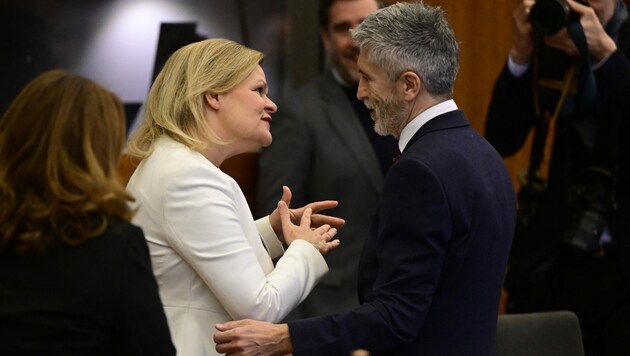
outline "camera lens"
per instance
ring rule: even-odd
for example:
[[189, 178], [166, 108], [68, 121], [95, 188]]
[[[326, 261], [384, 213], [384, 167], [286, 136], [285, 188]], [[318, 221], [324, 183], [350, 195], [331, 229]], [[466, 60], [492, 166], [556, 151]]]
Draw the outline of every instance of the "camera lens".
[[567, 3], [563, 0], [538, 0], [532, 8], [529, 16], [530, 22], [535, 32], [541, 35], [548, 35], [556, 33], [566, 25], [570, 14], [570, 9]]

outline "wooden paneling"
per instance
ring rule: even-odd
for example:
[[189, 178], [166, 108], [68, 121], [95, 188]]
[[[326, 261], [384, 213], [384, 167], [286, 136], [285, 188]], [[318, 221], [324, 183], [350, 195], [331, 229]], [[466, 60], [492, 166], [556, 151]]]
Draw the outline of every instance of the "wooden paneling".
[[[245, 153], [230, 158], [224, 161], [220, 168], [224, 172], [236, 180], [243, 192], [252, 212], [254, 211], [254, 207], [256, 192], [257, 170], [257, 165], [258, 153]], [[279, 189], [282, 187], [272, 187]], [[254, 216], [254, 218], [259, 218], [258, 216]]]
[[122, 185], [126, 186], [134, 172], [139, 163], [136, 159], [131, 158], [127, 153], [123, 153], [118, 165], [118, 172]]

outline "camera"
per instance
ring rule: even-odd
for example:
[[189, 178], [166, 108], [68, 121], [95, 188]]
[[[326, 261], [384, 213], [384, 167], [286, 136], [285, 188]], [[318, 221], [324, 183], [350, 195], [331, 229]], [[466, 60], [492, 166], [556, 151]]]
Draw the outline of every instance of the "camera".
[[599, 249], [600, 239], [610, 213], [614, 209], [613, 184], [613, 174], [608, 170], [601, 167], [593, 166], [588, 166], [580, 174], [580, 182], [572, 187], [568, 192], [569, 204], [573, 208], [572, 218], [570, 223], [565, 231], [564, 242], [585, 252], [594, 253]]
[[[563, 28], [570, 22], [579, 20], [578, 14], [572, 11], [566, 1], [567, 0], [537, 0], [531, 9], [529, 17], [530, 22], [533, 28], [536, 33], [544, 36], [553, 34], [559, 31]], [[583, 5], [589, 6], [586, 0], [575, 0]]]

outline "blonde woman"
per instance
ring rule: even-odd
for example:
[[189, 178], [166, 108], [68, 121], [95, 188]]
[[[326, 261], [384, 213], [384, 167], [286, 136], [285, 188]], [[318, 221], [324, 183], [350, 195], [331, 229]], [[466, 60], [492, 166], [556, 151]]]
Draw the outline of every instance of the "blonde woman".
[[116, 169], [125, 139], [125, 122], [122, 104], [116, 96], [99, 85], [79, 76], [56, 70], [40, 75], [27, 85], [15, 99], [0, 120], [0, 355], [176, 355], [151, 267], [148, 249], [141, 229], [129, 223], [134, 211], [127, 205], [132, 199], [119, 181]]
[[[276, 106], [267, 96], [267, 82], [261, 66], [263, 54], [234, 42], [222, 39], [210, 39], [182, 47], [171, 56], [154, 82], [147, 101], [145, 119], [129, 141], [129, 153], [142, 161], [131, 178], [127, 188], [139, 201], [139, 211], [134, 221], [144, 229], [151, 252], [152, 261], [174, 341], [180, 355], [207, 355], [216, 353], [212, 335], [214, 323], [247, 317], [260, 320], [278, 321], [302, 301], [328, 269], [323, 254], [339, 245], [339, 241], [332, 239], [344, 220], [313, 213], [337, 206], [335, 201], [316, 202], [300, 209], [288, 210], [291, 192], [285, 186], [283, 197], [272, 214], [255, 222], [241, 190], [235, 181], [218, 168], [225, 159], [241, 153], [255, 151], [272, 143], [270, 126]], [[282, 255], [275, 267], [271, 260]], [[286, 243], [289, 247], [284, 251], [281, 243]]]

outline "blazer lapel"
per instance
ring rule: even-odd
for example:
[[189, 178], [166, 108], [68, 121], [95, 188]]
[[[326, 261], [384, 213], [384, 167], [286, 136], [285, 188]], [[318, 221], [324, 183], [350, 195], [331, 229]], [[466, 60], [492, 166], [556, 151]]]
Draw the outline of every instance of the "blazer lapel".
[[376, 154], [363, 128], [351, 103], [347, 100], [339, 100], [346, 95], [335, 80], [331, 72], [329, 70], [320, 83], [322, 99], [328, 104], [323, 108], [326, 115], [326, 119], [330, 121], [332, 127], [355, 159], [365, 172], [365, 175], [377, 192], [380, 192], [383, 178]]

